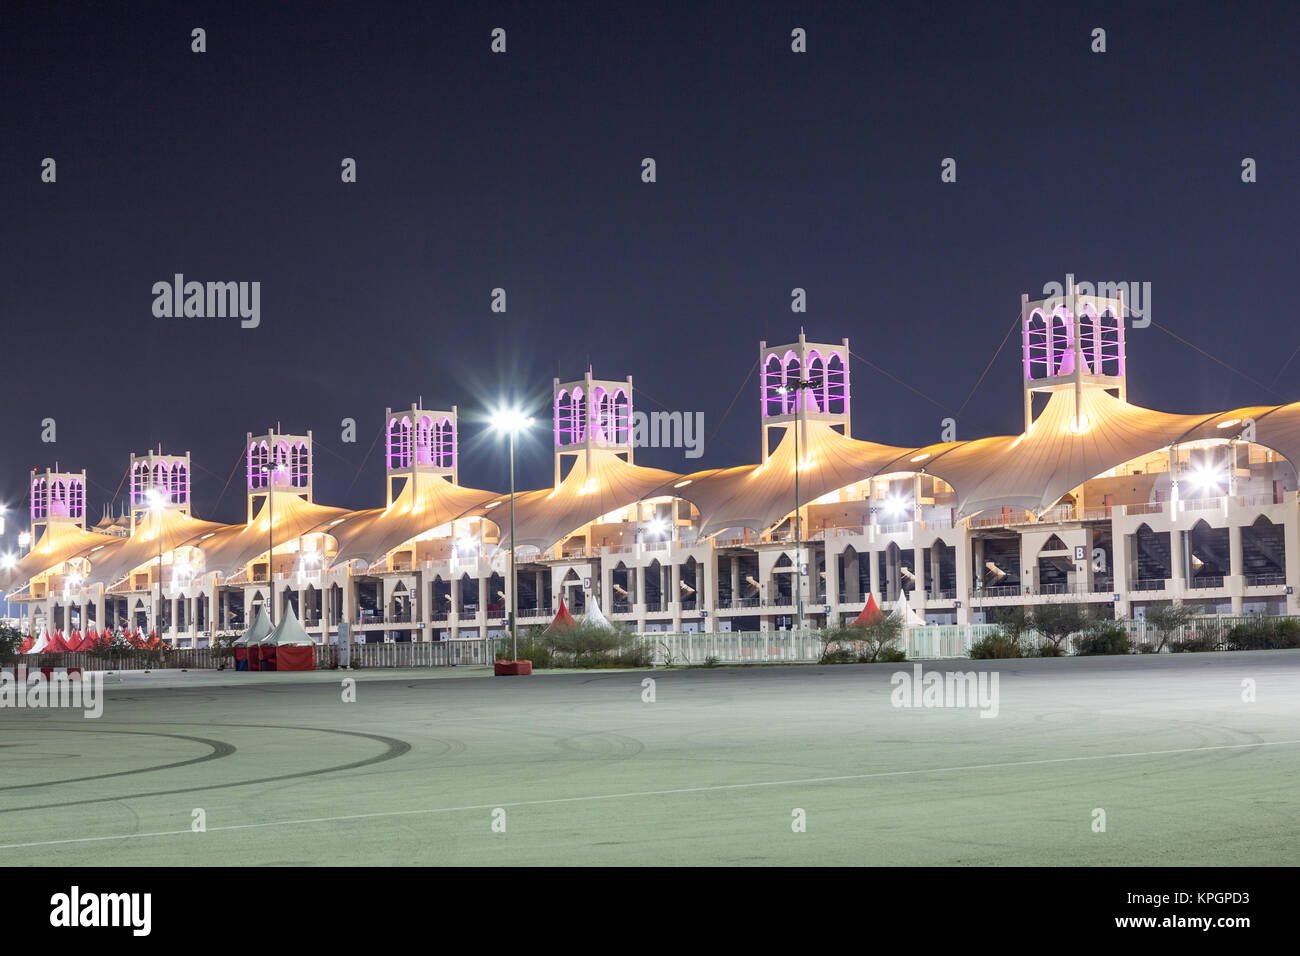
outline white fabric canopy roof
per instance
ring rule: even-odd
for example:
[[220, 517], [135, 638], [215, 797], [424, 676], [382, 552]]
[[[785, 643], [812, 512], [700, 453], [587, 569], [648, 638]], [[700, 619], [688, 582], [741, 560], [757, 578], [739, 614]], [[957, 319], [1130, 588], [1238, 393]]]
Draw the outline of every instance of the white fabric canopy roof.
[[337, 553], [333, 560], [337, 564], [358, 558], [373, 564], [395, 548], [424, 533], [446, 524], [476, 507], [500, 500], [501, 496], [491, 492], [458, 486], [441, 475], [418, 473], [408, 481], [390, 507], [351, 513], [341, 522], [318, 529], [327, 531], [337, 541]]
[[204, 534], [228, 527], [217, 523], [196, 519], [174, 510], [149, 510], [136, 525], [135, 534], [110, 551], [105, 551], [105, 559], [97, 560], [91, 555], [91, 570], [86, 579], [87, 584], [99, 583], [110, 586], [136, 568], [158, 560], [160, 533], [162, 551], [165, 555], [180, 547], [193, 543]]
[[306, 632], [301, 625], [291, 604], [286, 609], [283, 619], [269, 635], [256, 643], [263, 645], [288, 646], [308, 646], [316, 643]]
[[[678, 477], [671, 472], [629, 464], [610, 450], [596, 449], [591, 452], [591, 466], [588, 470], [585, 454], [580, 456], [556, 489], [517, 493], [515, 497], [515, 534], [517, 547], [534, 547], [545, 551], [572, 532], [599, 517], [636, 502], [665, 492], [656, 490]], [[501, 530], [501, 548], [509, 550], [509, 495], [499, 497], [501, 504], [489, 512], [481, 506], [467, 514], [488, 514]]]
[[233, 642], [235, 646], [244, 646], [260, 644], [262, 640], [273, 631], [264, 605], [260, 605], [253, 624], [244, 632], [242, 636]]

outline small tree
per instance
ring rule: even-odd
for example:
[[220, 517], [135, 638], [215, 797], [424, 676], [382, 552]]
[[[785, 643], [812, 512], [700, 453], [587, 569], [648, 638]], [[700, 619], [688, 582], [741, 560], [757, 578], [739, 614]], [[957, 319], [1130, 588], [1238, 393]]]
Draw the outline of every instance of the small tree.
[[25, 638], [21, 632], [7, 624], [0, 623], [0, 662], [11, 663], [17, 660], [18, 653]]
[[874, 663], [879, 661], [890, 662], [905, 660], [905, 653], [895, 646], [903, 634], [903, 621], [898, 615], [892, 614], [887, 616], [881, 615], [865, 625], [858, 628], [862, 633], [860, 639], [863, 649], [859, 656], [860, 661]]
[[1145, 622], [1155, 630], [1160, 640], [1155, 652], [1163, 650], [1173, 636], [1183, 627], [1193, 623], [1195, 616], [1190, 608], [1180, 604], [1166, 603], [1148, 608], [1145, 614]]
[[1040, 635], [1051, 642], [1053, 654], [1059, 654], [1064, 641], [1073, 634], [1082, 630], [1088, 625], [1089, 617], [1080, 605], [1070, 602], [1036, 605], [1032, 612], [1033, 625]]

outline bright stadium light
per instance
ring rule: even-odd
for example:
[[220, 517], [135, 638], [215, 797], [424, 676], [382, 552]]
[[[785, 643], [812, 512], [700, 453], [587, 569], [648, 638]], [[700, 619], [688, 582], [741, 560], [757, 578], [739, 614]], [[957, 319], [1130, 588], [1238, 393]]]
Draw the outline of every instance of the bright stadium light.
[[668, 523], [663, 517], [656, 517], [649, 522], [648, 529], [651, 534], [657, 536], [662, 536], [668, 532]]
[[18, 560], [16, 556], [12, 553], [8, 553], [1, 557], [0, 558], [0, 568], [7, 570], [12, 570], [16, 567]]
[[22, 531], [18, 537], [18, 541], [20, 548], [27, 548], [31, 543], [32, 538], [31, 533], [27, 531]]
[[492, 427], [497, 431], [509, 437], [510, 498], [510, 512], [509, 523], [511, 587], [509, 597], [509, 618], [512, 643], [512, 664], [518, 666], [517, 647], [517, 616], [518, 584], [516, 568], [515, 527], [515, 436], [533, 424], [533, 419], [517, 408], [498, 408], [491, 416]]

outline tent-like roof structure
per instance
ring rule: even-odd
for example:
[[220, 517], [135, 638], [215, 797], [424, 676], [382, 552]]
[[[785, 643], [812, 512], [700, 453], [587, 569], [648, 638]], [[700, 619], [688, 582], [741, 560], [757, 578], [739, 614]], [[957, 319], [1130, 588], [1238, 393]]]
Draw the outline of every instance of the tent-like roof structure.
[[877, 619], [883, 615], [875, 599], [874, 594], [869, 593], [863, 608], [858, 617], [853, 620], [849, 626], [865, 626], [872, 623]]
[[322, 528], [335, 538], [338, 548], [334, 561], [337, 565], [357, 558], [373, 563], [409, 540], [448, 523], [476, 507], [499, 500], [501, 496], [491, 492], [458, 486], [442, 475], [417, 472], [405, 485], [390, 507], [352, 513], [341, 521]]
[[101, 583], [110, 586], [137, 567], [157, 560], [160, 545], [158, 537], [161, 533], [161, 549], [164, 554], [194, 542], [203, 535], [226, 526], [213, 522], [197, 519], [175, 510], [150, 510], [137, 525], [134, 535], [124, 540], [100, 561], [91, 556], [91, 570], [86, 579], [87, 584]]
[[[764, 464], [705, 471], [689, 477], [690, 484], [678, 487], [680, 480], [660, 490], [661, 494], [673, 494], [692, 502], [701, 512], [703, 536], [728, 528], [743, 527], [762, 532], [774, 526], [794, 511], [795, 429], [789, 427]], [[806, 504], [821, 496], [870, 477], [910, 450], [847, 438], [822, 421], [808, 421], [805, 435], [800, 440], [800, 498]]]
[[[544, 551], [575, 530], [606, 514], [647, 498], [670, 493], [659, 489], [679, 477], [668, 471], [629, 464], [608, 449], [595, 449], [590, 452], [592, 465], [588, 468], [585, 454], [580, 456], [556, 489], [524, 492], [515, 496], [515, 540], [518, 547], [534, 547]], [[491, 512], [491, 516], [501, 529], [501, 548], [508, 550], [508, 496], [500, 499], [501, 514]], [[468, 514], [487, 514], [487, 505], [475, 509]]]
[[577, 621], [568, 610], [563, 597], [561, 597], [559, 608], [551, 624], [547, 627], [542, 636], [544, 636], [554, 631], [562, 631], [571, 630], [577, 626]]
[[273, 632], [257, 643], [278, 646], [314, 646], [316, 642], [309, 636], [301, 625], [291, 605], [286, 608], [284, 616]]
[[10, 572], [0, 571], [0, 583], [6, 588], [16, 584], [23, 584], [69, 560], [87, 557], [93, 562], [104, 559], [124, 543], [122, 538], [83, 530], [74, 524], [61, 522], [48, 526], [33, 549], [18, 562]]
[[893, 615], [898, 616], [906, 627], [919, 626], [923, 626], [925, 621], [911, 606], [907, 599], [905, 594], [900, 594], [899, 598], [894, 608]]
[[233, 642], [233, 646], [245, 646], [258, 644], [266, 637], [272, 633], [272, 628], [264, 605], [259, 607], [258, 612], [251, 626], [237, 639]]
[[941, 457], [928, 469], [946, 479], [958, 492], [960, 514], [967, 515], [990, 508], [1007, 506], [1035, 510], [1049, 507], [1078, 485], [1118, 465], [1169, 445], [1205, 421], [1206, 415], [1179, 415], [1154, 411], [1124, 402], [1099, 388], [1083, 389], [1077, 415], [1075, 394], [1072, 388], [1055, 392], [1028, 432], [1004, 447], [994, 446], [972, 456], [962, 467]]
[[581, 623], [606, 630], [613, 630], [613, 626], [604, 615], [594, 595], [593, 594], [587, 604], [587, 608], [581, 619]]
[[265, 502], [253, 521], [247, 525], [222, 527], [210, 536], [191, 542], [204, 553], [204, 572], [219, 572], [224, 577], [233, 574], [267, 552], [269, 543], [268, 507], [273, 517], [275, 547], [281, 548], [300, 536], [316, 530], [326, 531], [330, 522], [349, 515], [344, 509], [310, 503], [296, 495], [281, 494], [275, 496], [273, 502]]

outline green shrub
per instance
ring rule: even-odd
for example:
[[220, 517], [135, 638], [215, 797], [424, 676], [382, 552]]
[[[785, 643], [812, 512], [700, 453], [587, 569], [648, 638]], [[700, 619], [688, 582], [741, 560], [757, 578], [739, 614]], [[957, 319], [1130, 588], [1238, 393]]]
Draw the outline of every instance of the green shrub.
[[999, 659], [1018, 658], [1022, 656], [1021, 648], [1018, 641], [1000, 632], [995, 632], [985, 637], [972, 643], [969, 655], [971, 659]]
[[1207, 652], [1219, 650], [1220, 646], [1217, 637], [1202, 633], [1190, 638], [1172, 641], [1169, 646], [1171, 651], [1176, 653], [1191, 652]]
[[1261, 650], [1295, 648], [1300, 646], [1300, 622], [1290, 618], [1260, 618], [1233, 626], [1225, 637], [1224, 646], [1229, 650]]
[[1128, 654], [1131, 648], [1131, 642], [1125, 629], [1113, 623], [1099, 622], [1074, 640], [1075, 650], [1078, 655], [1097, 655]]

